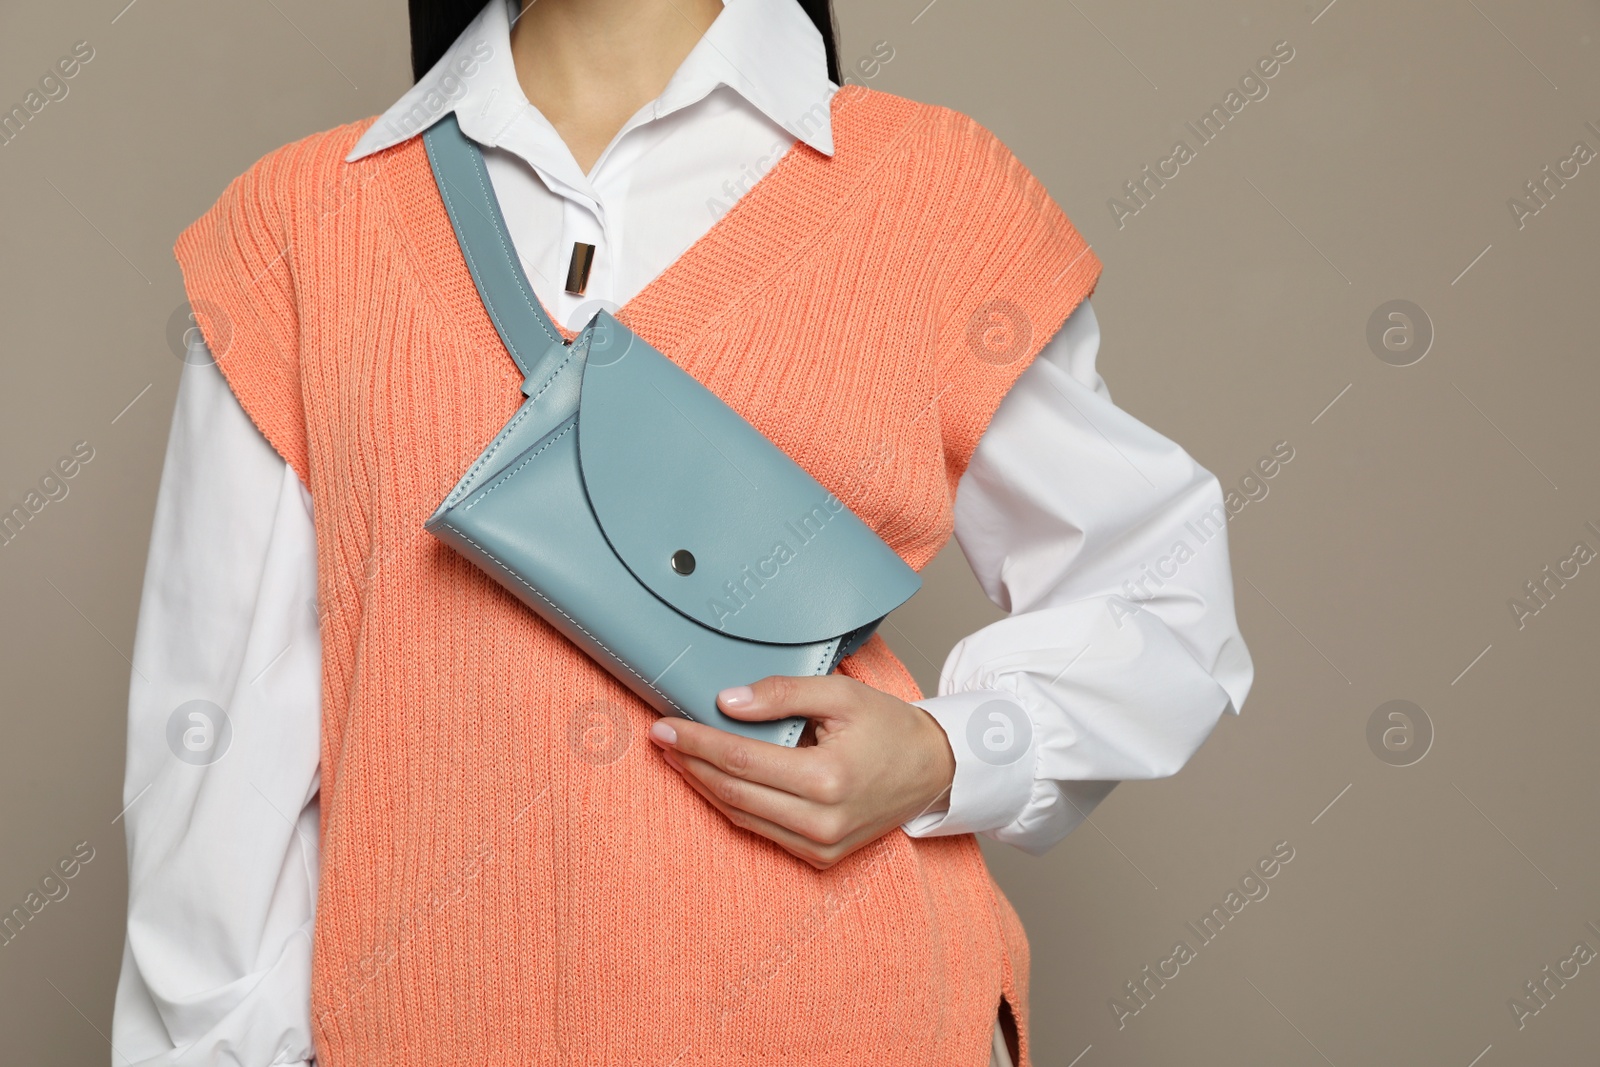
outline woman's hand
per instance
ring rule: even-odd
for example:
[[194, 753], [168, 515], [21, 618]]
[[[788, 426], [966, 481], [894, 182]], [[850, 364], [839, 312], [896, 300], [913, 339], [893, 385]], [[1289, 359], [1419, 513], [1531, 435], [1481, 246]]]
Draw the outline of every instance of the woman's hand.
[[802, 716], [812, 720], [817, 743], [791, 749], [677, 718], [659, 718], [649, 731], [670, 765], [734, 824], [764, 836], [818, 869], [826, 869], [892, 829], [931, 809], [948, 794], [956, 766], [943, 729], [926, 711], [841, 674], [820, 677], [769, 676], [751, 685], [722, 690], [717, 704], [729, 716], [750, 722]]

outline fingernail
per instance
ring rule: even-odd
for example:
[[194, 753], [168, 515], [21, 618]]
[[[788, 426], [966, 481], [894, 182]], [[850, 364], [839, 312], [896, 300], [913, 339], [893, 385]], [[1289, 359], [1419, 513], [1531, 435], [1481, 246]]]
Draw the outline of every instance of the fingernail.
[[650, 734], [656, 740], [664, 744], [671, 745], [676, 744], [677, 736], [674, 727], [665, 721], [659, 719], [650, 727]]
[[754, 701], [754, 694], [752, 689], [748, 684], [725, 689], [719, 692], [718, 697], [719, 703], [730, 709], [737, 709], [751, 705]]

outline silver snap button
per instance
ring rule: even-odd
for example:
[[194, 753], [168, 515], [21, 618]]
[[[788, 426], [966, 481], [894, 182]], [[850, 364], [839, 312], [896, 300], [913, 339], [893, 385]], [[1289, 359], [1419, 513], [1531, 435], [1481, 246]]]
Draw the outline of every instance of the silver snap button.
[[670, 557], [670, 565], [675, 572], [681, 575], [689, 575], [694, 571], [696, 564], [694, 555], [686, 549], [679, 549]]

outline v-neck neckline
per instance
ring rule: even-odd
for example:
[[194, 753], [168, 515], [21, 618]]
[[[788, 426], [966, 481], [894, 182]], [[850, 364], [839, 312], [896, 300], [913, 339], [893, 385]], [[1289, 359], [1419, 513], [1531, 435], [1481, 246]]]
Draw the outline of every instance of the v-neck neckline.
[[[774, 163], [724, 214], [717, 218], [707, 230], [625, 302], [612, 313], [616, 319], [631, 328], [632, 313], [639, 307], [649, 305], [661, 289], [670, 289], [677, 281], [676, 276], [693, 267], [693, 261], [706, 254], [704, 249], [722, 239], [721, 231], [728, 229], [731, 223], [736, 223], [735, 214], [749, 202], [770, 196], [770, 187], [798, 164], [794, 162], [797, 157], [811, 155], [826, 159], [798, 137]], [[528, 292], [533, 302], [549, 324], [569, 343], [582, 331], [569, 329], [548, 309], [529, 280]], [[518, 253], [518, 267], [526, 273]], [[515, 243], [507, 233], [507, 239], [515, 250]], [[759, 211], [759, 205], [746, 211]], [[490, 194], [495, 195], [491, 185]]]
[[[707, 326], [719, 312], [734, 310], [743, 294], [801, 253], [832, 215], [827, 209], [841, 202], [857, 187], [859, 178], [879, 160], [881, 149], [910, 127], [911, 111], [897, 106], [867, 109], [860, 121], [874, 129], [860, 131], [859, 140], [841, 118], [869, 96], [903, 105], [910, 103], [856, 86], [845, 86], [829, 98], [836, 143], [834, 156], [826, 156], [797, 138], [784, 153], [713, 225], [615, 312], [614, 316], [667, 355]], [[401, 225], [408, 231], [427, 284], [457, 323], [470, 324], [480, 341], [504, 352], [506, 378], [521, 377], [488, 317], [466, 265], [432, 172], [420, 135], [392, 149], [394, 176], [389, 182]], [[568, 342], [580, 333], [561, 324], [530, 286], [529, 294], [551, 326]]]

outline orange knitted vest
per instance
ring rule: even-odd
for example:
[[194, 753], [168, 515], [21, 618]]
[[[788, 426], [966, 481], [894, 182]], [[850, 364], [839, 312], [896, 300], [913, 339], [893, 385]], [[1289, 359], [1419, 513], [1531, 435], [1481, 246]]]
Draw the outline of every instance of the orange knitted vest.
[[[472, 565], [423, 531], [423, 521], [522, 400], [519, 376], [476, 295], [418, 137], [354, 164], [342, 162], [371, 119], [288, 144], [252, 166], [179, 238], [175, 250], [199, 324], [241, 405], [308, 486], [314, 502], [323, 662], [321, 772], [322, 869], [314, 936], [312, 1019], [320, 1067], [553, 1067], [571, 1064], [729, 1065], [984, 1065], [1002, 996], [1013, 1006], [1027, 1063], [1027, 939], [971, 835], [913, 840], [898, 829], [824, 873], [729, 823], [662, 761], [645, 738], [653, 714], [637, 698]], [[1100, 265], [1045, 190], [990, 132], [960, 113], [853, 86], [833, 96], [834, 156], [797, 144], [690, 249], [620, 310], [618, 317], [727, 401], [868, 522], [912, 567], [921, 568], [950, 538], [955, 484], [1006, 389], [1094, 284]], [[839, 669], [905, 700], [923, 695], [879, 636]]]

